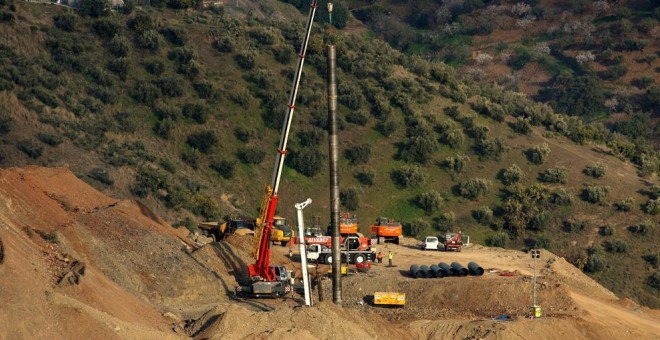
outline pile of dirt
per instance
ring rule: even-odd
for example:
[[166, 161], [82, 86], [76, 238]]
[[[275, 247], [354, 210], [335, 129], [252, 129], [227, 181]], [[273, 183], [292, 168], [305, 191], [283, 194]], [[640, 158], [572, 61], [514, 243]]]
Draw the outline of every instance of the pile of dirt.
[[187, 314], [198, 317], [218, 303], [228, 300], [228, 291], [209, 269], [183, 250], [186, 232], [172, 228], [141, 204], [131, 201], [121, 201], [105, 196], [77, 178], [66, 168], [29, 168], [0, 170], [0, 233], [3, 263], [0, 267], [0, 301], [4, 301], [0, 313], [0, 324], [13, 327], [0, 327], [0, 338], [87, 338], [92, 337], [115, 338], [166, 338], [177, 337], [172, 330], [172, 321], [162, 315], [169, 310], [183, 317]]

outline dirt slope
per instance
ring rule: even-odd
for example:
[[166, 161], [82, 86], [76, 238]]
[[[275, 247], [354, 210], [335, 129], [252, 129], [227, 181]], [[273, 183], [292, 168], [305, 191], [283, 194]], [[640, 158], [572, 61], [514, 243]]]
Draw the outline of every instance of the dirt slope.
[[[226, 298], [226, 292], [211, 273], [182, 250], [186, 233], [175, 229], [161, 221], [143, 206], [132, 201], [119, 201], [103, 195], [75, 177], [65, 168], [50, 169], [31, 167], [24, 169], [0, 170], [0, 238], [3, 243], [4, 262], [0, 267], [0, 299], [3, 303], [0, 313], [0, 338], [87, 338], [91, 335], [107, 338], [165, 338], [177, 336], [172, 331], [172, 321], [162, 316], [164, 311], [172, 311], [181, 315], [204, 304]], [[207, 291], [215, 298], [208, 299]]]

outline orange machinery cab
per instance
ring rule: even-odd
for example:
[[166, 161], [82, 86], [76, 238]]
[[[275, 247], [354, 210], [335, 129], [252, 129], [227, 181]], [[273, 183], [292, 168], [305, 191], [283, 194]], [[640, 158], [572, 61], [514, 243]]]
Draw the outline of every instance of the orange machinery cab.
[[398, 244], [400, 240], [399, 239], [402, 235], [402, 225], [398, 222], [393, 219], [389, 219], [385, 217], [381, 217], [377, 219], [376, 224], [370, 226], [370, 233], [376, 235], [378, 243], [385, 242], [392, 242]]
[[359, 229], [358, 224], [359, 223], [357, 217], [354, 215], [350, 215], [346, 213], [340, 215], [340, 234], [344, 235], [347, 234], [357, 234]]

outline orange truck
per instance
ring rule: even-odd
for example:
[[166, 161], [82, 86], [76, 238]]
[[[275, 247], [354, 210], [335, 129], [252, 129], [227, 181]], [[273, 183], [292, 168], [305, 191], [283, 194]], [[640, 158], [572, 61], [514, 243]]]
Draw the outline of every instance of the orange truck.
[[386, 217], [380, 217], [376, 220], [376, 224], [370, 226], [370, 233], [375, 235], [377, 239], [377, 243], [380, 244], [385, 242], [389, 242], [399, 244], [401, 240], [402, 236], [403, 230], [401, 223], [396, 221], [393, 219], [389, 219]]

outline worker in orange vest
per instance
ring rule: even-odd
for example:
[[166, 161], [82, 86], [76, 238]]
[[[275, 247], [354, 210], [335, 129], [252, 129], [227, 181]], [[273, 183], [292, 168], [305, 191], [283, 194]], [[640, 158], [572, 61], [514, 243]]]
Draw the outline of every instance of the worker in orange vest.
[[380, 263], [382, 263], [383, 257], [382, 252], [379, 251], [376, 257], [377, 258], [377, 262]]

